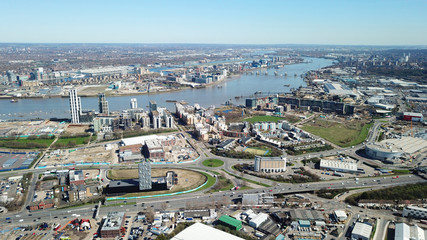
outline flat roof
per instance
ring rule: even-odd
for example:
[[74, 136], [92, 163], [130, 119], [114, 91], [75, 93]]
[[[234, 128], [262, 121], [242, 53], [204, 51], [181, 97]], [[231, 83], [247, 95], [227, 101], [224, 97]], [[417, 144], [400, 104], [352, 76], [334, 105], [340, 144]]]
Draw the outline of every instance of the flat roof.
[[373, 144], [368, 144], [367, 146], [371, 148], [375, 148], [381, 151], [388, 152], [403, 152], [407, 153], [412, 154], [424, 148], [427, 148], [427, 141], [421, 138], [407, 137], [403, 137], [399, 139], [387, 139], [377, 143]]
[[201, 223], [194, 223], [194, 224], [188, 227], [179, 233], [174, 237], [173, 236], [172, 240], [201, 240], [199, 239], [208, 240], [216, 240], [220, 239], [235, 240], [242, 240], [244, 239], [233, 235], [214, 228]]
[[341, 217], [347, 217], [347, 213], [346, 215], [345, 211], [341, 210], [335, 210], [334, 213], [336, 216], [340, 218]]
[[371, 234], [372, 228], [372, 226], [364, 223], [358, 222], [357, 221], [352, 231], [352, 234], [354, 234], [365, 237], [367, 239], [369, 239]]

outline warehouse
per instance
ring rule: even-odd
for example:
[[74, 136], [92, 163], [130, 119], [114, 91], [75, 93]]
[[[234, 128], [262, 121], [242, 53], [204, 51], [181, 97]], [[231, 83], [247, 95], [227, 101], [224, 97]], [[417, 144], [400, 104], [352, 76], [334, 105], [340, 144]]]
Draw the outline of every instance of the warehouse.
[[201, 223], [194, 223], [194, 224], [188, 227], [179, 233], [174, 237], [173, 236], [172, 240], [197, 240], [201, 239], [206, 240], [216, 240], [220, 239], [235, 240], [244, 240], [241, 238], [233, 235], [214, 228]]
[[397, 223], [395, 229], [395, 240], [399, 240], [416, 239], [426, 239], [427, 235], [427, 230], [424, 230], [416, 225], [412, 226], [410, 226], [405, 223]]
[[427, 141], [421, 138], [407, 137], [401, 137], [403, 138], [387, 139], [380, 142], [368, 144], [365, 147], [365, 152], [370, 158], [377, 159], [383, 161], [389, 161], [394, 159], [398, 159], [406, 154], [410, 154], [411, 155], [423, 149], [427, 148]]
[[372, 230], [372, 226], [364, 223], [358, 222], [356, 222], [351, 234], [351, 238], [357, 240], [369, 240]]
[[259, 228], [262, 224], [268, 220], [268, 215], [264, 213], [260, 213], [254, 217], [249, 221], [249, 225], [254, 228]]
[[287, 159], [285, 156], [277, 157], [266, 157], [256, 156], [255, 159], [254, 167], [254, 171], [258, 172], [271, 173], [276, 173], [285, 172], [286, 170], [286, 163]]
[[312, 221], [310, 222], [319, 221], [324, 221], [325, 219], [325, 218], [321, 212], [313, 210], [290, 210], [289, 213], [290, 217], [292, 221], [305, 220]]
[[342, 222], [346, 220], [347, 218], [347, 213], [346, 215], [345, 211], [341, 210], [336, 210], [334, 211], [334, 215], [335, 219], [339, 222]]
[[238, 220], [227, 215], [223, 215], [218, 219], [220, 224], [228, 227], [235, 230], [239, 231], [242, 227], [242, 222]]
[[329, 170], [340, 172], [356, 172], [358, 171], [357, 166], [357, 161], [352, 159], [346, 158], [348, 159], [341, 158], [337, 160], [331, 160], [321, 159], [320, 164], [320, 169]]

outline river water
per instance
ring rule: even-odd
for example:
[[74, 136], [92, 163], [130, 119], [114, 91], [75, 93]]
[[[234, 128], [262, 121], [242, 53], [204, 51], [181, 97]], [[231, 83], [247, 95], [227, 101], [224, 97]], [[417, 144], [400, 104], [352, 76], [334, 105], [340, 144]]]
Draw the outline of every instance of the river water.
[[[291, 88], [296, 88], [307, 85], [300, 76], [308, 71], [318, 69], [327, 66], [332, 65], [332, 60], [316, 58], [305, 58], [311, 62], [287, 65], [279, 69], [260, 69], [260, 75], [243, 74], [229, 78], [225, 81], [213, 86], [199, 89], [187, 89], [179, 91], [161, 93], [130, 96], [124, 96], [106, 97], [109, 104], [110, 111], [118, 111], [130, 108], [130, 98], [136, 98], [138, 102], [138, 106], [147, 109], [148, 101], [156, 101], [159, 107], [166, 107], [174, 112], [174, 104], [165, 100], [183, 100], [191, 104], [198, 103], [203, 107], [207, 107], [213, 105], [219, 107], [227, 101], [237, 104], [244, 104], [245, 98], [253, 94], [258, 91], [265, 92], [289, 92]], [[50, 99], [20, 99], [15, 103], [11, 103], [9, 99], [0, 99], [0, 120], [19, 119], [29, 119], [40, 118], [45, 119], [54, 117], [63, 118], [69, 118], [69, 98], [52, 98]], [[98, 110], [97, 97], [84, 97], [82, 100], [82, 108], [85, 110]], [[243, 96], [243, 98], [235, 99], [235, 96]], [[278, 71], [278, 77], [273, 73]], [[267, 70], [268, 75], [264, 75]], [[289, 87], [283, 86], [289, 84]], [[284, 76], [286, 72], [288, 76]]]

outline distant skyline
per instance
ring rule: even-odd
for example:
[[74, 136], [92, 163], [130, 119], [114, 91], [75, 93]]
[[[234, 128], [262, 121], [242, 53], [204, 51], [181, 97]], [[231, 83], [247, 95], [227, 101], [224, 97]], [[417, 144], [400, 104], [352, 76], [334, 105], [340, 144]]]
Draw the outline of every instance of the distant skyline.
[[294, 0], [251, 1], [249, 0], [187, 1], [166, 0], [154, 1], [75, 0], [69, 1], [43, 0], [39, 1], [29, 0], [2, 0], [0, 4], [0, 42], [27, 43], [195, 43], [218, 44], [311, 44], [336, 45], [427, 45], [427, 1], [421, 0]]

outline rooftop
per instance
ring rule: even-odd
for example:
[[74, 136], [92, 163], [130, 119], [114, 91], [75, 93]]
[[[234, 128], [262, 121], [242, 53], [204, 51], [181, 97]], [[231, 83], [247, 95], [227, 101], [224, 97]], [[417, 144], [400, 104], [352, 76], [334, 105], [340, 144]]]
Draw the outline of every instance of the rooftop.
[[365, 237], [367, 239], [369, 239], [371, 234], [372, 228], [372, 226], [364, 223], [358, 222], [357, 222], [354, 227], [352, 231], [352, 234], [357, 234], [357, 235]]
[[376, 148], [381, 151], [390, 152], [403, 152], [407, 153], [412, 154], [424, 148], [427, 148], [427, 141], [421, 138], [407, 137], [403, 137], [400, 139], [387, 139], [383, 141], [373, 144], [369, 144], [368, 147], [375, 148]]
[[102, 231], [107, 230], [115, 230], [120, 228], [124, 218], [125, 214], [124, 212], [109, 212], [102, 226]]
[[220, 239], [235, 240], [243, 240], [243, 239], [225, 232], [219, 230], [201, 223], [194, 223], [194, 224], [188, 227], [179, 233], [174, 237], [173, 236], [172, 240], [201, 240], [199, 239], [208, 240], [216, 240]]

